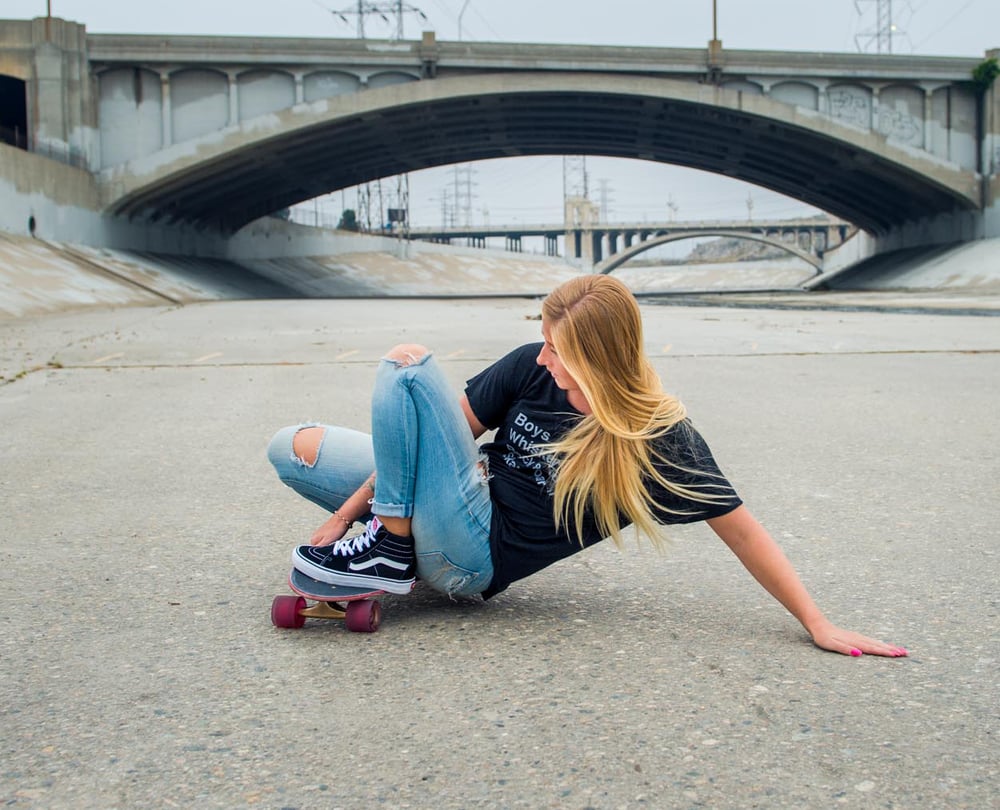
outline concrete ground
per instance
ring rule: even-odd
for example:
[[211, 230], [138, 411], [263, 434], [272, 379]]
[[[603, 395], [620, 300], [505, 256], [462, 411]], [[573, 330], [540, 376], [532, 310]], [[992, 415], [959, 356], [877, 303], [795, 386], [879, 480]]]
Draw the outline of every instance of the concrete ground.
[[272, 431], [287, 423], [318, 418], [364, 428], [375, 361], [395, 341], [423, 341], [434, 347], [457, 391], [465, 379], [512, 346], [538, 337], [536, 300], [238, 301], [86, 311], [0, 321], [0, 529], [2, 561], [0, 683], [0, 803], [19, 808], [257, 807], [272, 808], [634, 808], [998, 808], [998, 593], [1000, 320], [973, 315], [644, 305], [649, 348], [669, 390], [679, 393], [749, 505], [781, 542], [819, 603], [836, 622], [910, 647], [910, 659], [847, 658], [819, 651], [703, 525], [674, 530], [669, 554], [599, 546], [516, 585], [492, 601], [452, 601], [425, 590], [384, 600], [384, 627], [374, 635], [349, 634], [341, 624], [312, 622], [300, 631], [274, 629], [268, 617], [272, 596], [285, 592], [289, 553], [325, 516], [276, 482], [263, 454]]

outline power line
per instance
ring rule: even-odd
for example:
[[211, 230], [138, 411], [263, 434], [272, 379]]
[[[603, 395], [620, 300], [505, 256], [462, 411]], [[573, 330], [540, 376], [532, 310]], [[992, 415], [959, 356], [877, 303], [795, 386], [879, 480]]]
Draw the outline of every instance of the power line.
[[967, 0], [956, 12], [943, 23], [935, 27], [931, 34], [924, 38], [913, 46], [914, 51], [936, 35], [953, 22], [961, 15], [972, 5], [977, 1], [975, 0]]

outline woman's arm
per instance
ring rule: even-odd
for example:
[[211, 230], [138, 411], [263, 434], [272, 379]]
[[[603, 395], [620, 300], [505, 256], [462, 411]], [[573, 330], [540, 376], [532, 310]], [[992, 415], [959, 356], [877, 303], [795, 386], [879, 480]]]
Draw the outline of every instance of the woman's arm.
[[375, 472], [361, 486], [315, 531], [310, 540], [310, 544], [314, 546], [324, 546], [329, 545], [343, 538], [356, 520], [370, 511], [369, 501], [374, 495]]
[[474, 438], [477, 439], [485, 433], [487, 429], [478, 419], [472, 411], [467, 396], [462, 395], [460, 402], [461, 408], [468, 422]]
[[755, 579], [803, 625], [817, 646], [832, 651], [855, 656], [865, 653], [895, 657], [908, 655], [904, 648], [884, 643], [835, 626], [826, 619], [806, 590], [788, 559], [770, 535], [743, 505], [726, 515], [708, 520], [708, 524], [733, 552]]

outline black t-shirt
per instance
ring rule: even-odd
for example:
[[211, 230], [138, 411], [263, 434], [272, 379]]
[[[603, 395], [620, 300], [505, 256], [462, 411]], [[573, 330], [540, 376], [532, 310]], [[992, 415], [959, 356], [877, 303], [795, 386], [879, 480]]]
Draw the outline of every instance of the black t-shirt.
[[[466, 393], [472, 412], [485, 427], [497, 430], [493, 441], [482, 445], [489, 461], [491, 499], [493, 504], [490, 542], [495, 575], [483, 597], [489, 598], [519, 580], [604, 539], [589, 512], [584, 518], [582, 547], [575, 531], [556, 530], [552, 494], [552, 472], [549, 457], [537, 455], [537, 445], [559, 440], [581, 417], [545, 368], [534, 362], [543, 344], [537, 343], [519, 347], [468, 381]], [[655, 483], [650, 488], [654, 500], [661, 508], [653, 515], [660, 523], [689, 523], [727, 514], [742, 503], [720, 471], [707, 445], [687, 419], [657, 440], [656, 452], [670, 462], [657, 468], [672, 483], [699, 488], [723, 497], [709, 504], [682, 498]]]

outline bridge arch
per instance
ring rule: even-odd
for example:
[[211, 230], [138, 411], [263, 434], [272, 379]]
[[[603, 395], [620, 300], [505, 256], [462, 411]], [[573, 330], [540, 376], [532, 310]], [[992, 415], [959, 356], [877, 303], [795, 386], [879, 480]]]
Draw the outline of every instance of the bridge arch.
[[345, 94], [355, 93], [361, 89], [361, 80], [355, 75], [345, 71], [324, 70], [311, 72], [305, 75], [303, 82], [304, 88], [304, 101], [308, 103]]
[[101, 140], [102, 162], [112, 164], [160, 150], [163, 142], [162, 86], [159, 74], [141, 67], [124, 67], [102, 71], [98, 77], [98, 110], [103, 129]]
[[295, 79], [289, 72], [269, 68], [257, 68], [240, 73], [236, 80], [240, 121], [246, 121], [293, 106], [295, 102]]
[[420, 77], [409, 73], [397, 70], [395, 71], [382, 71], [370, 74], [367, 80], [367, 86], [372, 89], [382, 87], [418, 81]]
[[451, 77], [405, 82], [319, 100], [211, 132], [100, 172], [108, 211], [116, 215], [185, 222], [230, 232], [265, 214], [327, 192], [395, 174], [459, 162], [522, 155], [587, 154], [646, 159], [725, 174], [800, 199], [876, 234], [937, 214], [977, 210], [980, 193], [975, 173], [896, 145], [885, 136], [760, 95], [665, 78], [567, 73], [521, 73]]
[[593, 273], [609, 274], [632, 258], [658, 246], [686, 239], [706, 237], [730, 238], [754, 241], [781, 249], [809, 263], [818, 275], [822, 273], [822, 259], [794, 245], [764, 235], [734, 231], [719, 230], [710, 232], [700, 231], [681, 231], [674, 233], [658, 235], [623, 250], [596, 264], [593, 269]]
[[170, 73], [169, 86], [171, 97], [171, 118], [169, 125], [173, 141], [194, 141], [203, 136], [211, 136], [228, 125], [230, 110], [228, 98], [229, 90], [229, 80], [227, 75], [219, 70], [204, 68], [185, 68]]

